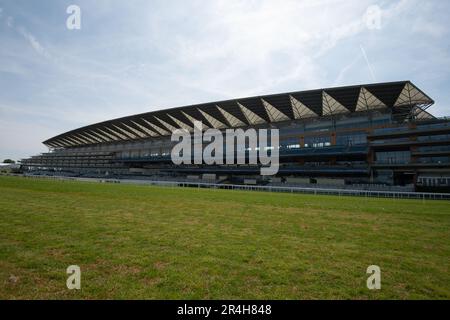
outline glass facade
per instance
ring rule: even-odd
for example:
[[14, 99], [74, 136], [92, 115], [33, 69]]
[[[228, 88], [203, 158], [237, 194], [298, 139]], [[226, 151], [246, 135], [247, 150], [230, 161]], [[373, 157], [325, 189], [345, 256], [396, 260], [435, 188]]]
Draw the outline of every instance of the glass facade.
[[437, 141], [435, 140], [442, 141], [449, 141], [450, 139], [450, 134], [441, 134], [439, 135], [432, 135], [420, 136], [418, 137], [418, 141]]
[[305, 137], [304, 141], [305, 145], [305, 148], [322, 148], [326, 147], [331, 146], [331, 137], [329, 136], [321, 136], [317, 137]]
[[417, 148], [417, 151], [420, 152], [442, 152], [449, 151], [450, 153], [450, 145], [446, 146], [425, 146]]
[[336, 138], [336, 144], [339, 145], [346, 145], [344, 146], [351, 145], [362, 145], [367, 144], [367, 134], [365, 133], [352, 133], [348, 134], [338, 134]]
[[418, 162], [421, 163], [441, 164], [449, 164], [450, 162], [450, 157], [446, 156], [448, 157], [422, 157], [418, 159]]
[[393, 151], [391, 152], [377, 152], [376, 155], [376, 162], [382, 164], [406, 164], [411, 162], [411, 152], [409, 151]]
[[[428, 171], [445, 169], [450, 172], [450, 144], [445, 142], [450, 140], [450, 124], [448, 132], [436, 130], [446, 127], [441, 124], [419, 124], [415, 130], [414, 124], [397, 122], [388, 114], [351, 115], [343, 115], [342, 119], [318, 118], [280, 123], [280, 165], [283, 171], [279, 176], [283, 177], [320, 178], [343, 179], [348, 184], [356, 183], [406, 186], [412, 183], [413, 177]], [[170, 153], [173, 145], [170, 136], [124, 142], [117, 142], [73, 147], [52, 152], [26, 160], [23, 164], [37, 170], [81, 173], [88, 176], [107, 172], [109, 176], [136, 175], [139, 170], [159, 173], [160, 168], [165, 168], [173, 176], [187, 174], [177, 170], [171, 162]], [[244, 173], [234, 173], [241, 168], [237, 166], [228, 166], [220, 174], [236, 176]], [[200, 174], [190, 167], [182, 169], [190, 175]], [[198, 169], [214, 173], [211, 168], [199, 164]], [[276, 128], [272, 123], [267, 129]], [[423, 130], [435, 130], [430, 134]], [[270, 143], [266, 149], [271, 149]], [[251, 150], [244, 146], [247, 151]], [[417, 134], [419, 127], [421, 131]]]

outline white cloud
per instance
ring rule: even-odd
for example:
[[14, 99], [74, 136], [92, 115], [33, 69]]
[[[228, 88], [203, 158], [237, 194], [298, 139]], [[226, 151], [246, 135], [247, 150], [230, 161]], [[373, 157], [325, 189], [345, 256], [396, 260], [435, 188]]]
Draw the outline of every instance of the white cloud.
[[338, 86], [344, 84], [345, 84], [345, 80], [348, 75], [348, 74], [360, 61], [362, 56], [362, 52], [357, 52], [355, 58], [353, 59], [346, 65], [341, 69], [337, 77], [333, 83], [333, 86]]
[[[14, 29], [25, 39], [38, 54], [48, 58], [49, 54], [39, 42], [25, 27], [21, 26], [16, 26], [16, 24], [13, 17], [12, 16], [8, 16], [6, 20], [6, 23], [9, 28]], [[4, 9], [0, 8], [0, 18], [1, 18], [3, 10]]]
[[[345, 1], [307, 1], [285, 0], [282, 5], [277, 1], [251, 1], [247, 2], [228, 0], [212, 2], [201, 11], [196, 12], [196, 21], [201, 21], [201, 31], [177, 34], [168, 51], [179, 69], [175, 78], [178, 84], [209, 92], [213, 95], [221, 94], [230, 97], [266, 93], [284, 86], [289, 87], [296, 82], [296, 89], [322, 86], [332, 81], [327, 80], [327, 70], [322, 70], [320, 59], [329, 54], [341, 43], [362, 34], [373, 32], [367, 28], [364, 15], [370, 1], [349, 2]], [[386, 24], [409, 6], [411, 2], [400, 1], [381, 11]], [[354, 51], [360, 51], [359, 44], [355, 45]]]
[[50, 56], [46, 49], [42, 46], [36, 38], [23, 27], [17, 27], [17, 30], [19, 33], [21, 35], [26, 39], [33, 49], [39, 54], [47, 58], [51, 57]]
[[9, 16], [8, 18], [7, 16], [6, 23], [8, 27], [12, 28], [14, 24], [14, 20], [13, 17]]

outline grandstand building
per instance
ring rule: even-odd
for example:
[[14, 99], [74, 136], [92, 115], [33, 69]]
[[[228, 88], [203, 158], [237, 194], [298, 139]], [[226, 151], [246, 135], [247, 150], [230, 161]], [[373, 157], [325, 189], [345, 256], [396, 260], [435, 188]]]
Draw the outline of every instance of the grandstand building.
[[[437, 119], [426, 110], [435, 103], [431, 98], [409, 81], [373, 84], [287, 93], [223, 101], [168, 109], [125, 117], [94, 124], [64, 133], [43, 142], [49, 148], [49, 152], [20, 161], [25, 174], [144, 179], [154, 180], [195, 181], [220, 183], [307, 186], [342, 188], [354, 188], [434, 191], [445, 192], [450, 190], [450, 119]], [[272, 177], [260, 176], [260, 167], [253, 165], [173, 165], [170, 154], [175, 142], [171, 142], [171, 133], [177, 129], [193, 130], [194, 121], [202, 121], [204, 128], [213, 128], [223, 130], [230, 128], [277, 128], [280, 134], [280, 168], [278, 174]]]

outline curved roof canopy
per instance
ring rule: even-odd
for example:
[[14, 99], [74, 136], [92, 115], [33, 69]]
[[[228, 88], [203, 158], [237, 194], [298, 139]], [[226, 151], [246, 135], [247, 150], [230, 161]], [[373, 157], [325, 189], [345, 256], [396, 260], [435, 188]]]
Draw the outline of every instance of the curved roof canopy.
[[42, 142], [52, 148], [63, 148], [102, 143], [143, 139], [170, 135], [175, 129], [185, 129], [192, 132], [195, 120], [203, 122], [203, 129], [212, 128], [218, 129], [235, 128], [288, 121], [369, 111], [379, 109], [408, 110], [410, 118], [421, 119], [432, 117], [425, 110], [435, 102], [409, 81], [373, 84], [295, 92], [239, 99], [188, 106], [145, 113], [98, 123], [67, 132]]

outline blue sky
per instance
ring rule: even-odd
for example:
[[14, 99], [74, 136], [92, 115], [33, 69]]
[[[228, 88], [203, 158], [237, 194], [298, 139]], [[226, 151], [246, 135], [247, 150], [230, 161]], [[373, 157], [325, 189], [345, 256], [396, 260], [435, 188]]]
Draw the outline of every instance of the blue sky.
[[[52, 136], [82, 126], [112, 118], [171, 107], [245, 96], [363, 83], [410, 80], [436, 100], [431, 112], [438, 116], [450, 116], [450, 80], [449, 1], [391, 0], [384, 1], [364, 0], [321, 0], [243, 1], [231, 0], [97, 1], [0, 0], [0, 159], [8, 158], [19, 159], [47, 150], [41, 142]], [[69, 30], [66, 26], [66, 8], [73, 3], [81, 8], [81, 30]]]

